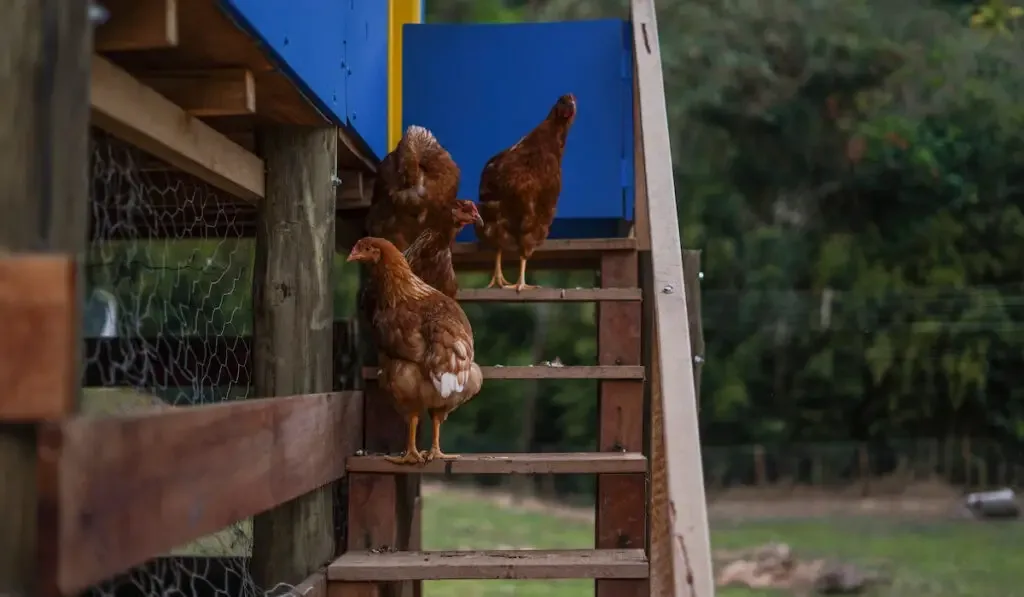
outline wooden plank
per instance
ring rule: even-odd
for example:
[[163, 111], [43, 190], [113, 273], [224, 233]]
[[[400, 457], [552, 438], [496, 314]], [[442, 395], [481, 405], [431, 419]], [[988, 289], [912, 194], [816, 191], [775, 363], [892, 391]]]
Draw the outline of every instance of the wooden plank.
[[561, 579], [584, 578], [646, 578], [648, 571], [647, 559], [642, 549], [607, 550], [496, 550], [490, 551], [352, 552], [344, 555], [327, 566], [329, 582], [337, 581], [475, 579]]
[[[335, 237], [335, 192], [332, 181], [337, 162], [337, 133], [334, 127], [314, 128], [278, 126], [260, 130], [260, 142], [267, 164], [267, 195], [259, 210], [253, 278], [254, 349], [252, 354], [254, 391], [257, 396], [326, 391], [333, 386], [332, 330], [334, 318], [332, 272]], [[324, 486], [253, 518], [252, 576], [257, 586], [271, 587], [279, 583], [295, 584], [326, 563], [334, 556], [333, 487]]]
[[145, 50], [175, 47], [178, 43], [178, 16], [176, 0], [103, 0], [102, 5], [109, 11], [109, 19], [97, 28], [95, 35], [95, 50], [99, 52]]
[[[0, 253], [55, 251], [77, 256], [84, 253], [89, 205], [88, 188], [88, 111], [82, 99], [88, 92], [92, 28], [87, 16], [88, 3], [38, 0], [32, 2], [0, 1], [0, 54], [4, 62], [0, 97]], [[55, 580], [57, 533], [62, 523], [52, 505], [59, 481], [52, 453], [45, 450], [34, 427], [0, 423], [0, 478], [4, 479], [0, 499], [0, 594], [56, 597], [57, 591]], [[79, 329], [72, 329], [70, 362], [51, 363], [51, 371], [62, 377], [79, 366]], [[54, 404], [65, 409], [64, 416], [77, 404], [77, 387], [70, 396], [56, 397]], [[0, 382], [6, 392], [15, 382], [6, 368]], [[5, 317], [3, 334], [10, 334], [11, 321]], [[0, 358], [13, 357], [5, 351]]]
[[[635, 474], [600, 475], [597, 480], [595, 524], [595, 544], [597, 548], [645, 548], [646, 467]], [[638, 453], [643, 452], [644, 386], [642, 381], [605, 380], [599, 383], [599, 425], [597, 449], [605, 454], [623, 450]], [[621, 303], [600, 303], [597, 310], [598, 328], [598, 358], [601, 365], [641, 365], [641, 304]], [[638, 290], [638, 255], [633, 253], [609, 253], [602, 258], [600, 276], [602, 286], [614, 288], [631, 287]], [[595, 597], [640, 597], [650, 594], [646, 578], [632, 581], [596, 580]]]
[[[485, 379], [496, 380], [533, 379], [630, 379], [642, 380], [644, 376], [644, 367], [640, 366], [555, 366], [540, 365], [536, 366], [480, 366]], [[364, 368], [364, 379], [377, 379], [377, 370], [373, 368]]]
[[198, 117], [247, 116], [256, 113], [256, 98], [255, 79], [251, 71], [244, 69], [229, 69], [225, 68], [193, 71], [170, 71], [138, 74], [137, 77], [142, 84], [148, 86], [177, 105], [190, 115]]
[[265, 193], [263, 161], [194, 117], [187, 114], [175, 104], [102, 57], [94, 55], [92, 59], [92, 71], [90, 99], [93, 124], [155, 156], [245, 201], [255, 202], [263, 198]]
[[[347, 468], [350, 473], [405, 474], [591, 474], [618, 473], [641, 473], [641, 479], [647, 468], [646, 459], [641, 453], [616, 452], [598, 453], [584, 453], [541, 453], [505, 454], [495, 453], [461, 454], [458, 459], [446, 461], [439, 460], [415, 466], [393, 464], [386, 461], [384, 455], [353, 456], [348, 459]], [[643, 512], [642, 493], [639, 514]]]
[[519, 293], [512, 289], [490, 288], [479, 288], [475, 289], [459, 289], [457, 299], [462, 302], [500, 302], [504, 303], [523, 302], [584, 302], [641, 301], [642, 294], [639, 288], [568, 288], [564, 289], [554, 288], [540, 288]]
[[360, 393], [330, 393], [245, 401], [124, 416], [73, 419], [65, 423], [48, 425], [47, 431], [58, 439], [62, 485], [59, 503], [61, 530], [59, 584], [64, 593], [70, 594], [195, 539], [294, 498], [345, 475], [345, 458], [357, 449], [350, 432], [360, 419], [361, 397]]
[[[555, 239], [545, 241], [536, 251], [530, 259], [530, 266], [567, 267], [578, 268], [597, 267], [603, 254], [614, 251], [635, 251], [637, 246], [636, 239], [630, 238], [607, 238], [605, 239]], [[457, 268], [469, 269], [480, 268], [494, 268], [495, 252], [475, 242], [472, 243], [456, 243], [453, 247], [453, 262]], [[503, 257], [503, 263], [517, 263], [517, 257], [506, 253]]]
[[79, 291], [76, 278], [78, 266], [74, 257], [38, 255], [0, 257], [0, 321], [5, 322], [0, 337], [0, 375], [4, 388], [0, 396], [0, 422], [20, 421], [24, 422], [58, 419], [74, 411], [74, 401], [80, 382], [77, 360], [79, 348], [78, 325]]
[[647, 195], [649, 213], [654, 295], [652, 299], [657, 333], [656, 354], [660, 372], [660, 386], [652, 397], [662, 408], [668, 505], [670, 517], [673, 586], [660, 588], [663, 595], [712, 597], [715, 589], [712, 567], [695, 392], [692, 366], [677, 365], [692, 362], [682, 267], [681, 244], [675, 195], [667, 113], [654, 0], [631, 0], [634, 50], [639, 95]]
[[[634, 211], [633, 236], [636, 240], [638, 251], [650, 251], [650, 227], [647, 189], [646, 188], [646, 176], [643, 165], [645, 163], [644, 152], [643, 133], [640, 114], [640, 97], [638, 83], [639, 77], [633, 76], [633, 106], [634, 166]], [[634, 73], [638, 71], [635, 54], [633, 60], [633, 69]]]

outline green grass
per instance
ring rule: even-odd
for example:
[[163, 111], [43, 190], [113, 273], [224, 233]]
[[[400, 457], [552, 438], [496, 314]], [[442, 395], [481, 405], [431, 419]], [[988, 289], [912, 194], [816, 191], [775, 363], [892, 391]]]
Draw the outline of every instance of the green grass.
[[[715, 549], [751, 547], [774, 541], [788, 542], [800, 556], [813, 557], [833, 557], [893, 571], [893, 586], [881, 589], [877, 594], [890, 597], [1024, 597], [1020, 560], [1024, 559], [1024, 524], [988, 524], [965, 521], [897, 521], [881, 519], [834, 519], [750, 522], [713, 525], [712, 538]], [[518, 511], [455, 493], [443, 492], [425, 497], [423, 540], [425, 549], [589, 548], [594, 544], [591, 524], [535, 512]], [[593, 595], [593, 581], [441, 581], [424, 583], [425, 597], [481, 597], [513, 595], [527, 597], [581, 597]], [[716, 591], [722, 597], [759, 597], [781, 593], [732, 588]]]

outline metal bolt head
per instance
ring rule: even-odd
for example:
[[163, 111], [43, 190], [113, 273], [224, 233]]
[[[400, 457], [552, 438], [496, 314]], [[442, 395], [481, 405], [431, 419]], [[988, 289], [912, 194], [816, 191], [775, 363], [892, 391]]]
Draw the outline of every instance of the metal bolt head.
[[331, 182], [334, 187], [338, 187], [342, 185], [342, 179], [335, 174], [331, 174]]
[[698, 278], [701, 280], [705, 279], [704, 278], [704, 272], [702, 271], [701, 270], [698, 274]]
[[109, 18], [109, 11], [99, 3], [91, 2], [88, 8], [88, 16], [90, 23], [94, 26], [103, 25]]
[[671, 285], [665, 285], [662, 290], [662, 293], [667, 294], [672, 294], [674, 291], [674, 287]]

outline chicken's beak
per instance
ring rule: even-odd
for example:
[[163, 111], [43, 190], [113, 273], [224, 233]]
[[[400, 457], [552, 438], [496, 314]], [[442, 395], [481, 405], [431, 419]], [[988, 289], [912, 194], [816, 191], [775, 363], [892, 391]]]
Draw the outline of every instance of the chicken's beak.
[[478, 213], [475, 218], [475, 224], [481, 226], [481, 227], [485, 225], [483, 219]]
[[354, 249], [347, 258], [346, 262], [358, 261], [361, 256], [361, 252], [358, 252], [360, 251]]

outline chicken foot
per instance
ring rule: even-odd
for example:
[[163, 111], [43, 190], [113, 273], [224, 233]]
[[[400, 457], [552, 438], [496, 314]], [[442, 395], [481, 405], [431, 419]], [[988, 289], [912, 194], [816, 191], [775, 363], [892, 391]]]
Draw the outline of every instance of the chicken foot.
[[510, 289], [514, 288], [518, 293], [525, 289], [534, 289], [539, 288], [539, 286], [527, 284], [525, 281], [525, 275], [527, 259], [526, 257], [520, 256], [519, 278], [516, 284], [511, 284], [506, 281], [501, 287], [505, 289]]
[[488, 288], [498, 286], [504, 288], [508, 286], [509, 282], [504, 277], [502, 270], [502, 251], [498, 249], [496, 256], [494, 271], [491, 279], [487, 287]]
[[442, 422], [446, 417], [444, 411], [438, 410], [430, 412], [432, 420], [433, 428], [431, 451], [424, 453], [426, 461], [429, 462], [436, 459], [441, 460], [454, 460], [460, 457], [457, 455], [452, 455], [443, 453], [440, 447], [440, 426]]
[[426, 461], [424, 457], [425, 452], [420, 452], [416, 446], [416, 441], [419, 418], [419, 414], [413, 414], [408, 417], [407, 426], [408, 433], [407, 440], [407, 447], [405, 453], [401, 456], [386, 456], [385, 460], [390, 463], [411, 465], [412, 464], [421, 464]]

